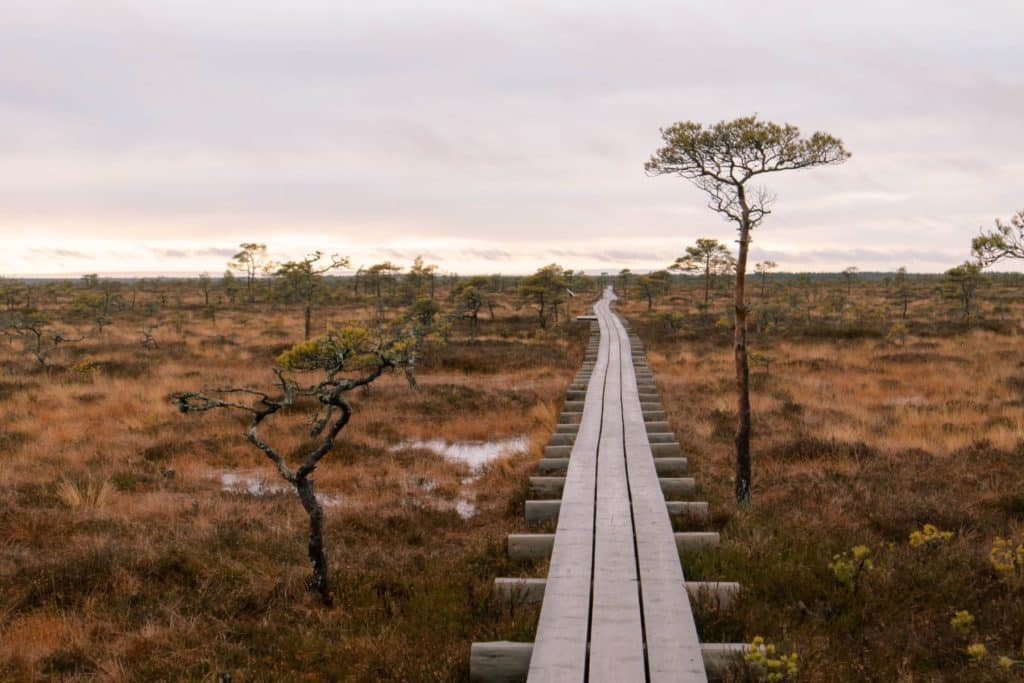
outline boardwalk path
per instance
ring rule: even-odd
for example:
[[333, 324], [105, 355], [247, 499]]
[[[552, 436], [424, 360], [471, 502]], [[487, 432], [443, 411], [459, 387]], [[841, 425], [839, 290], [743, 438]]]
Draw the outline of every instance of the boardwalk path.
[[707, 503], [666, 502], [666, 497], [690, 497], [695, 491], [693, 479], [674, 476], [685, 471], [687, 463], [668, 428], [642, 351], [610, 306], [615, 297], [610, 287], [593, 309], [596, 325], [584, 366], [570, 390], [559, 428], [540, 465], [541, 471], [565, 475], [532, 478], [534, 496], [561, 499], [527, 501], [527, 518], [535, 521], [557, 517], [556, 534], [518, 534], [509, 537], [509, 553], [527, 559], [551, 555], [547, 580], [498, 579], [498, 587], [520, 602], [543, 599], [535, 643], [476, 643], [472, 652], [472, 678], [481, 681], [521, 681], [527, 672], [530, 683], [574, 681], [707, 681], [704, 661], [737, 651], [733, 645], [700, 647], [689, 594], [703, 591], [722, 601], [736, 592], [736, 584], [686, 584], [679, 559], [679, 548], [696, 549], [717, 546], [718, 534], [701, 532], [674, 533], [669, 512], [707, 517]]

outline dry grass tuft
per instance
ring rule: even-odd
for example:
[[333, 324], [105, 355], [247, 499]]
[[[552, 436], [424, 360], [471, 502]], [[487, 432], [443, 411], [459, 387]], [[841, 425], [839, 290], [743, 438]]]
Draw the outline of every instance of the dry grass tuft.
[[91, 509], [98, 510], [107, 507], [114, 496], [114, 489], [109, 480], [105, 479], [98, 482], [88, 479], [77, 481], [64, 477], [56, 485], [55, 492], [58, 499], [68, 508], [74, 510]]

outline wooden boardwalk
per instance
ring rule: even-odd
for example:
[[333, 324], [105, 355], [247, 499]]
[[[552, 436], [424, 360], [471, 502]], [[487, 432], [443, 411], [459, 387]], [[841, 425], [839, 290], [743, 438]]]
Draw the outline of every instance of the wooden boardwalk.
[[699, 550], [718, 546], [718, 534], [703, 532], [674, 532], [669, 512], [706, 519], [707, 503], [665, 500], [693, 496], [695, 481], [681, 476], [688, 465], [669, 428], [638, 339], [632, 337], [611, 307], [614, 295], [610, 287], [594, 306], [591, 339], [585, 362], [567, 396], [566, 409], [539, 469], [542, 475], [531, 479], [532, 497], [547, 499], [527, 501], [527, 519], [533, 521], [558, 518], [555, 534], [518, 534], [509, 536], [509, 554], [525, 559], [550, 557], [547, 579], [498, 579], [497, 588], [517, 602], [542, 602], [535, 643], [474, 643], [471, 659], [471, 678], [478, 681], [528, 681], [538, 683], [573, 681], [707, 681], [706, 661], [713, 670], [741, 650], [741, 646], [700, 646], [690, 596], [728, 602], [739, 588], [734, 583], [686, 584], [679, 558], [679, 549]]

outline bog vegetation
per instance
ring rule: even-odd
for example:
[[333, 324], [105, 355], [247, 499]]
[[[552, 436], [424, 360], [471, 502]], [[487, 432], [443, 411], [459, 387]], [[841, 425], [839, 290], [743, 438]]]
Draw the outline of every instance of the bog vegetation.
[[[247, 244], [224, 276], [185, 280], [2, 282], [0, 422], [0, 680], [214, 680], [223, 672], [239, 680], [466, 680], [470, 641], [532, 639], [538, 609], [503, 605], [490, 592], [494, 576], [543, 576], [544, 568], [507, 560], [505, 534], [522, 530], [527, 477], [554, 427], [566, 387], [581, 361], [588, 328], [572, 322], [607, 280], [619, 289], [622, 310], [643, 339], [673, 427], [701, 481], [723, 539], [720, 553], [683, 556], [687, 578], [739, 580], [745, 591], [734, 609], [699, 614], [702, 640], [772, 644], [752, 666], [804, 680], [1013, 680], [1024, 668], [1024, 365], [1021, 341], [1024, 278], [961, 267], [938, 277], [896, 273], [791, 274], [763, 262], [747, 295], [754, 477], [752, 505], [739, 509], [734, 501], [733, 304], [729, 261], [702, 245], [657, 273], [589, 277], [550, 265], [527, 277], [455, 277], [424, 263], [371, 265], [341, 278], [325, 256], [275, 266], [263, 244]], [[522, 445], [481, 466], [443, 457], [430, 444], [512, 440]], [[346, 420], [306, 474], [307, 496], [298, 475], [344, 415]], [[326, 573], [320, 583], [313, 543], [318, 508]], [[180, 405], [215, 407], [218, 399], [241, 407], [182, 416]], [[246, 436], [256, 412], [279, 405], [259, 425], [256, 442]]]

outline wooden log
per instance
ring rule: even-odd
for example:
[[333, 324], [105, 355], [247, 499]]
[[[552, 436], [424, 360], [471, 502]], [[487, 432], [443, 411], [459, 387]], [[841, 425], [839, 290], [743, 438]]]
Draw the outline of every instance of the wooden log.
[[569, 458], [543, 458], [538, 461], [538, 472], [543, 475], [564, 475], [568, 468], [569, 462]]
[[577, 434], [579, 430], [579, 424], [558, 424], [554, 433]]
[[646, 430], [648, 434], [657, 433], [666, 433], [672, 431], [670, 424], [666, 421], [654, 421], [652, 422], [646, 422]]
[[555, 534], [509, 534], [507, 541], [507, 550], [509, 558], [515, 560], [533, 560], [549, 558], [554, 544]]
[[561, 458], [563, 457], [568, 458], [571, 453], [572, 447], [571, 445], [555, 445], [545, 447], [544, 454], [545, 458]]
[[666, 433], [661, 432], [657, 433], [648, 433], [648, 440], [651, 445], [662, 443], [669, 443], [676, 442], [675, 434], [670, 432]]
[[471, 647], [470, 660], [470, 680], [474, 683], [521, 683], [526, 681], [533, 649], [533, 643], [519, 643], [506, 641], [473, 643]]
[[749, 644], [739, 643], [701, 643], [701, 652], [707, 674], [711, 680], [719, 680], [727, 678], [732, 680], [744, 669], [744, 656], [750, 649]]
[[701, 501], [667, 501], [666, 503], [668, 514], [672, 516], [691, 518], [695, 521], [706, 521], [709, 515], [709, 507], [707, 502]]
[[558, 519], [561, 501], [557, 500], [529, 500], [525, 501], [525, 517], [527, 522], [536, 523], [554, 520]]
[[566, 445], [571, 446], [576, 438], [576, 434], [560, 433], [555, 433], [550, 437], [549, 445], [554, 446]]
[[651, 443], [652, 456], [657, 459], [680, 457], [682, 456], [681, 445], [677, 442], [670, 442], [666, 443]]
[[[505, 641], [473, 643], [471, 647], [470, 680], [474, 683], [520, 683], [527, 680], [533, 648], [533, 643], [520, 643]], [[743, 643], [701, 643], [700, 648], [701, 657], [709, 679], [718, 680], [742, 671], [744, 666], [744, 656], [750, 649], [750, 645]]]
[[720, 546], [720, 535], [716, 532], [674, 532], [677, 549], [681, 551], [698, 552], [716, 548]]
[[[686, 581], [685, 588], [691, 599], [702, 610], [727, 610], [732, 608], [740, 595], [740, 584], [735, 582], [720, 582]], [[500, 577], [495, 579], [494, 586], [496, 592], [499, 596], [513, 604], [537, 604], [542, 602], [546, 586], [546, 578]]]
[[494, 591], [502, 598], [512, 604], [537, 604], [542, 602], [547, 580], [543, 578], [511, 578], [501, 577], [494, 580]]
[[687, 581], [686, 588], [692, 601], [703, 611], [728, 610], [734, 606], [740, 595], [740, 584], [736, 582], [720, 582], [716, 581], [706, 582], [695, 582]]
[[642, 415], [645, 422], [659, 422], [667, 420], [667, 413], [663, 410], [653, 410], [651, 411], [643, 411]]
[[689, 465], [686, 457], [663, 457], [655, 459], [655, 467], [657, 474], [661, 477], [672, 477], [685, 474]]
[[529, 482], [529, 491], [531, 496], [538, 498], [555, 498], [560, 497], [564, 488], [565, 476], [531, 476]]
[[559, 417], [559, 423], [566, 424], [581, 424], [583, 413], [579, 412], [572, 413], [570, 412], [562, 412]]
[[659, 480], [662, 491], [667, 499], [671, 499], [678, 500], [682, 498], [691, 497], [696, 493], [696, 484], [694, 478], [684, 477], [660, 477]]

